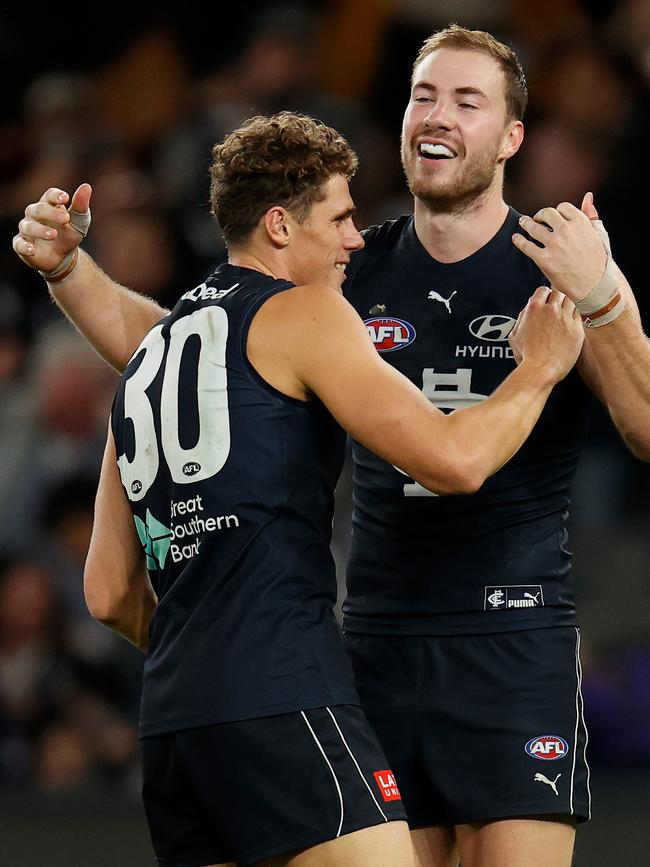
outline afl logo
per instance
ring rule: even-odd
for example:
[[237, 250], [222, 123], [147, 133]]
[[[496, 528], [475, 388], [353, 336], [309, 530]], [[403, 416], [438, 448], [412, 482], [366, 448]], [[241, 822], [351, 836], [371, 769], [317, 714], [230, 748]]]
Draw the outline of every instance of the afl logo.
[[197, 474], [201, 469], [201, 465], [196, 462], [189, 462], [182, 467], [182, 471], [184, 475], [189, 476], [193, 476]]
[[496, 315], [486, 315], [475, 318], [469, 325], [469, 329], [473, 336], [482, 340], [493, 342], [505, 342], [515, 324], [516, 320], [509, 316]]
[[142, 489], [142, 485], [141, 481], [137, 480], [136, 480], [132, 482], [131, 487], [131, 492], [134, 494], [138, 494]]
[[539, 759], [547, 761], [552, 761], [560, 759], [567, 755], [569, 748], [567, 741], [562, 737], [554, 735], [544, 735], [531, 739], [525, 746], [526, 753], [533, 758]]
[[363, 321], [376, 349], [380, 352], [389, 352], [404, 348], [412, 343], [416, 336], [416, 329], [408, 322], [399, 318], [388, 317], [384, 318], [373, 318]]

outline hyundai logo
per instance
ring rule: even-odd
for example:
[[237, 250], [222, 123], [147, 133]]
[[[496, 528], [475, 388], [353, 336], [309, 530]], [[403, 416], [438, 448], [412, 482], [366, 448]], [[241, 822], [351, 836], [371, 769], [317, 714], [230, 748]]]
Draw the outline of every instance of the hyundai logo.
[[491, 315], [486, 315], [475, 318], [469, 325], [469, 329], [473, 336], [482, 340], [494, 342], [503, 342], [507, 341], [509, 335], [516, 322], [514, 318], [503, 315], [495, 314]]

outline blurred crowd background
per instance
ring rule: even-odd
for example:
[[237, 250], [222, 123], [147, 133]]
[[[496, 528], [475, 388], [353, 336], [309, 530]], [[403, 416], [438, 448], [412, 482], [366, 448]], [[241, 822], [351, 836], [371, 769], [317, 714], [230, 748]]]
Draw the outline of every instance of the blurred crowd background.
[[[220, 233], [208, 210], [208, 170], [212, 145], [251, 114], [290, 109], [309, 113], [343, 131], [359, 154], [362, 166], [352, 186], [362, 228], [411, 209], [400, 166], [398, 139], [412, 61], [423, 38], [452, 21], [490, 31], [515, 47], [527, 72], [530, 94], [524, 147], [507, 170], [507, 200], [525, 214], [566, 199], [576, 204], [591, 189], [610, 234], [615, 256], [634, 288], [647, 326], [650, 320], [646, 249], [650, 200], [647, 141], [650, 128], [650, 0], [307, 0], [291, 3], [204, 4], [189, 0], [181, 4], [116, 3], [98, 10], [91, 4], [52, 9], [46, 21], [14, 4], [0, 12], [0, 66], [5, 87], [0, 132], [0, 425], [0, 791], [75, 792], [98, 788], [136, 800], [138, 791], [136, 728], [141, 660], [139, 653], [89, 618], [82, 598], [82, 571], [91, 529], [94, 492], [116, 374], [95, 356], [49, 300], [44, 282], [15, 258], [10, 243], [25, 206], [53, 185], [72, 192], [82, 180], [93, 184], [93, 225], [85, 246], [111, 276], [167, 305], [199, 282], [226, 256]], [[603, 412], [598, 410], [576, 483], [571, 521], [582, 630], [591, 769], [603, 778], [650, 774], [649, 467], [629, 457]], [[342, 479], [334, 548], [342, 567], [347, 543], [350, 481]]]

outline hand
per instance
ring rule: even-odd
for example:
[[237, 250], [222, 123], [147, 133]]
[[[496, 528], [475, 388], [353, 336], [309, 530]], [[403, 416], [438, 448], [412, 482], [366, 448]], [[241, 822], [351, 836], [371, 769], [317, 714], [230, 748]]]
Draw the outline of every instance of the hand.
[[508, 337], [518, 365], [524, 360], [546, 369], [554, 382], [560, 381], [573, 367], [579, 356], [584, 339], [584, 331], [579, 313], [571, 300], [564, 294], [543, 286], [537, 289], [519, 315], [516, 323]]
[[514, 234], [512, 240], [516, 247], [534, 261], [549, 279], [554, 288], [566, 294], [575, 302], [583, 300], [598, 283], [603, 275], [607, 261], [607, 253], [600, 235], [590, 221], [599, 219], [591, 193], [587, 193], [583, 200], [581, 210], [566, 202], [559, 204], [557, 208], [545, 208], [537, 212], [533, 218], [522, 216], [519, 223], [533, 241], [520, 234]]
[[54, 271], [66, 256], [82, 242], [85, 232], [80, 228], [75, 228], [74, 224], [87, 227], [90, 213], [89, 208], [92, 189], [89, 184], [83, 183], [76, 189], [68, 210], [66, 206], [70, 194], [54, 187], [45, 192], [38, 202], [28, 205], [25, 211], [25, 216], [18, 225], [19, 233], [13, 239], [13, 249], [22, 260], [30, 267], [46, 273]]

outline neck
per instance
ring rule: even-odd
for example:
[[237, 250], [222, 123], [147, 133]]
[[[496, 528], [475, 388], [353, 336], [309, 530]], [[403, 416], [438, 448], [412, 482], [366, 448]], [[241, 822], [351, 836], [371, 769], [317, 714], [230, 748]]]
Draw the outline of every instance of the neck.
[[490, 241], [501, 228], [508, 212], [508, 207], [503, 199], [500, 186], [494, 185], [469, 207], [456, 213], [439, 212], [416, 197], [414, 212], [416, 233], [422, 245], [433, 258], [442, 263], [454, 263], [466, 258], [474, 253]]
[[284, 279], [291, 280], [288, 270], [284, 262], [278, 257], [268, 253], [264, 254], [260, 254], [253, 250], [234, 249], [229, 252], [228, 261], [231, 264], [238, 267], [243, 267], [258, 271], [275, 279]]

